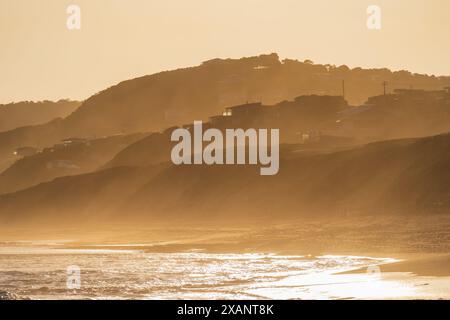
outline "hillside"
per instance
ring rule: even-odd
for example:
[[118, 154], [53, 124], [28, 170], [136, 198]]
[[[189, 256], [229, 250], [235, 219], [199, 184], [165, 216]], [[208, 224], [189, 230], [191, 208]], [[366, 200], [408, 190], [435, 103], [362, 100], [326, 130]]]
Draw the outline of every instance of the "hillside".
[[242, 166], [187, 166], [159, 165], [143, 167], [117, 167], [89, 174], [62, 178], [11, 194], [0, 196], [0, 218], [3, 225], [49, 222], [49, 218], [56, 224], [62, 222], [80, 225], [89, 222], [115, 221], [130, 224], [138, 223], [152, 225], [164, 223], [199, 223], [215, 221], [224, 224], [232, 220], [237, 224], [258, 219], [268, 219], [282, 222], [291, 219], [307, 219], [323, 215], [331, 219], [342, 216], [375, 215], [431, 215], [449, 212], [450, 203], [448, 182], [450, 178], [450, 134], [431, 137], [380, 142], [344, 151], [318, 154], [296, 154], [295, 150], [287, 149], [283, 151], [279, 175], [267, 177], [260, 176], [258, 167]]
[[89, 98], [74, 112], [59, 122], [54, 121], [44, 125], [21, 128], [6, 132], [0, 133], [0, 156], [4, 163], [0, 166], [0, 170], [6, 168], [12, 160], [10, 154], [18, 147], [26, 146], [41, 147], [50, 146], [67, 137], [93, 137], [140, 132], [155, 132], [174, 125], [190, 123], [194, 120], [206, 120], [209, 116], [220, 114], [225, 107], [251, 102], [259, 101], [265, 104], [272, 104], [285, 100], [291, 100], [300, 95], [342, 95], [342, 80], [345, 80], [346, 92], [346, 100], [352, 105], [358, 105], [366, 101], [369, 97], [383, 93], [383, 81], [389, 82], [389, 91], [399, 88], [411, 88], [437, 90], [450, 85], [450, 77], [440, 77], [415, 74], [405, 71], [393, 72], [387, 69], [366, 69], [314, 64], [309, 61], [302, 62], [286, 59], [281, 62], [276, 54], [271, 54], [239, 59], [215, 59], [194, 67], [163, 72], [122, 82]]
[[0, 174], [0, 194], [13, 192], [22, 189], [27, 188], [40, 183], [49, 181], [61, 176], [77, 175], [93, 171], [102, 166], [123, 149], [129, 145], [145, 137], [145, 134], [133, 134], [122, 136], [114, 136], [83, 141], [78, 143], [59, 144], [55, 146], [48, 148], [34, 155], [21, 158], [10, 167]]
[[361, 105], [371, 96], [376, 96], [383, 92], [382, 81], [389, 81], [389, 91], [413, 87], [418, 89], [437, 90], [450, 85], [450, 77], [438, 77], [415, 74], [405, 71], [393, 72], [387, 69], [350, 69], [345, 66], [318, 65], [292, 60], [280, 61], [276, 54], [238, 59], [217, 59], [205, 62], [199, 66], [160, 73], [122, 82], [87, 99], [80, 108], [65, 120], [65, 126], [72, 136], [81, 133], [88, 135], [107, 135], [121, 132], [126, 133], [140, 131], [158, 131], [171, 126], [187, 123], [221, 113], [225, 107], [250, 102], [261, 102], [267, 104], [272, 104], [285, 100], [291, 100], [298, 96], [314, 94], [323, 95], [342, 95], [342, 80], [346, 81], [346, 98], [350, 105]]
[[81, 102], [65, 100], [61, 100], [57, 102], [48, 101], [36, 102], [22, 102], [0, 105], [0, 132], [7, 131], [20, 127], [21, 127], [46, 123], [56, 118], [64, 118], [74, 111], [81, 105]]

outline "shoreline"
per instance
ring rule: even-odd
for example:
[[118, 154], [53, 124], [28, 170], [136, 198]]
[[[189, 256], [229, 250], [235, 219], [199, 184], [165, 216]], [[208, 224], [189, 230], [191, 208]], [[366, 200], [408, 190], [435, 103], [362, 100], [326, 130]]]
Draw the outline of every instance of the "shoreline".
[[[429, 254], [425, 256], [420, 256], [416, 255], [405, 258], [400, 261], [379, 266], [381, 272], [396, 273], [410, 273], [417, 276], [436, 277], [450, 277], [450, 253], [448, 254]], [[358, 269], [356, 270], [343, 272], [342, 274], [359, 274], [367, 271], [363, 269]]]
[[[296, 299], [331, 299], [335, 300], [352, 299], [363, 300], [368, 299], [383, 300], [398, 299], [402, 300], [421, 299], [441, 299], [450, 300], [450, 254], [406, 255], [391, 256], [382, 261], [379, 255], [338, 255], [325, 255], [329, 258], [350, 257], [359, 258], [380, 259], [379, 263], [374, 259], [375, 272], [370, 267], [359, 268], [355, 267], [346, 271], [333, 270], [315, 271], [296, 274], [265, 283], [262, 287], [257, 287], [242, 292], [248, 295], [260, 296], [266, 299], [279, 299], [283, 300]], [[223, 254], [246, 254], [250, 252], [218, 253], [191, 250], [163, 252], [165, 250], [148, 250], [148, 244], [91, 245], [71, 246], [66, 243], [59, 246], [52, 246], [53, 249], [46, 249], [57, 255], [78, 254], [122, 254], [124, 247], [128, 249], [126, 253], [158, 253], [165, 254], [178, 253]], [[314, 260], [326, 256], [304, 255], [290, 255], [271, 253], [253, 252], [253, 254], [265, 254], [290, 258], [295, 257]], [[28, 299], [29, 297], [17, 296], [12, 292], [3, 291], [3, 296], [15, 299]], [[59, 299], [68, 297], [55, 295], [47, 299]], [[42, 247], [28, 247], [34, 249], [41, 249]], [[11, 254], [4, 250], [5, 254]]]

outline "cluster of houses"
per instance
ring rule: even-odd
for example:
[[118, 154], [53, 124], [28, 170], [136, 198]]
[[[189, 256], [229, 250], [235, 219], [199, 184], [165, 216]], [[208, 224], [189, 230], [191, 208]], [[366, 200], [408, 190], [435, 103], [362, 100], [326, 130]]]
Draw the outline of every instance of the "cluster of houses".
[[[342, 96], [324, 96], [318, 95], [300, 96], [291, 101], [284, 101], [274, 105], [264, 105], [260, 103], [248, 103], [226, 108], [221, 115], [210, 117], [210, 121], [204, 125], [223, 130], [227, 128], [280, 128], [281, 142], [296, 143], [320, 141], [323, 135], [345, 135], [354, 126], [354, 122], [360, 120], [359, 115], [368, 115], [372, 111], [381, 108], [396, 108], [396, 106], [422, 106], [426, 107], [435, 105], [442, 106], [450, 106], [450, 86], [442, 90], [431, 91], [410, 89], [396, 89], [393, 93], [370, 97], [364, 105], [356, 107], [350, 106]], [[31, 147], [21, 147], [14, 150], [14, 155], [21, 157], [31, 156], [41, 152], [53, 152], [59, 149], [75, 145], [90, 145], [88, 139], [74, 137], [65, 139], [51, 147], [41, 150]], [[190, 129], [192, 123], [183, 127]]]
[[61, 142], [53, 146], [48, 148], [44, 148], [43, 150], [38, 149], [38, 148], [26, 146], [17, 148], [12, 154], [18, 157], [27, 157], [32, 156], [39, 153], [52, 152], [69, 146], [80, 145], [89, 145], [90, 143], [88, 139], [82, 138], [66, 138], [68, 139], [61, 140]]
[[[450, 86], [442, 90], [435, 90], [431, 91], [414, 89], [396, 89], [393, 93], [370, 97], [364, 105], [358, 106], [349, 106], [342, 96], [324, 96], [318, 95], [300, 96], [291, 101], [284, 101], [275, 105], [264, 105], [260, 103], [250, 103], [226, 108], [221, 115], [211, 117], [209, 125], [218, 129], [235, 128], [280, 128], [281, 141], [291, 143], [314, 142], [319, 141], [324, 135], [345, 136], [353, 136], [360, 131], [355, 131], [355, 127], [363, 127], [367, 125], [372, 128], [380, 127], [379, 116], [390, 117], [386, 109], [406, 111], [406, 116], [408, 111], [414, 112], [426, 109], [432, 110], [433, 106], [446, 110], [446, 106], [450, 106]], [[371, 126], [367, 122], [374, 122]]]
[[450, 87], [446, 87], [445, 89], [441, 90], [434, 90], [430, 91], [417, 89], [395, 89], [393, 93], [379, 96], [370, 97], [365, 105], [368, 106], [374, 106], [382, 104], [387, 106], [401, 103], [403, 104], [407, 103], [412, 104], [445, 104], [450, 105]]
[[322, 135], [322, 132], [327, 132], [337, 121], [339, 112], [349, 107], [346, 101], [341, 96], [325, 96], [313, 95], [298, 97], [292, 101], [284, 101], [275, 105], [264, 105], [261, 103], [248, 103], [241, 105], [226, 108], [222, 114], [217, 116], [211, 117], [209, 124], [212, 127], [220, 129], [233, 128], [279, 128], [282, 142], [295, 142], [318, 141]]

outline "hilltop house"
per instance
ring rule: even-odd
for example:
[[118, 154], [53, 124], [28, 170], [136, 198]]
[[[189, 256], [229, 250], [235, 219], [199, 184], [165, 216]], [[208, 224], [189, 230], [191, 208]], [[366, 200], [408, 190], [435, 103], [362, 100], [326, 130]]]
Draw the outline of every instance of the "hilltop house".
[[26, 157], [34, 155], [38, 153], [40, 151], [36, 148], [32, 147], [19, 147], [12, 153], [15, 155], [21, 157]]
[[67, 145], [85, 144], [88, 144], [88, 139], [82, 138], [78, 138], [73, 137], [69, 138], [61, 140], [62, 144]]
[[263, 108], [262, 103], [258, 102], [259, 103], [249, 103], [241, 105], [226, 108], [225, 113], [224, 111], [223, 116], [234, 116], [238, 117], [245, 116], [249, 116], [257, 114], [262, 111], [264, 107]]

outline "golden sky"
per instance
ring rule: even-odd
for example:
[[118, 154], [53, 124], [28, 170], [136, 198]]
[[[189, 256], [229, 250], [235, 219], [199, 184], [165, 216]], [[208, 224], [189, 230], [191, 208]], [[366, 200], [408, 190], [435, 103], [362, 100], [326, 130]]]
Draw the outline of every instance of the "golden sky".
[[[309, 59], [319, 63], [346, 64], [352, 67], [388, 67], [396, 70], [407, 69], [415, 72], [450, 76], [450, 0], [197, 0], [0, 0], [0, 103], [24, 100], [58, 99], [63, 98], [82, 99], [120, 81], [168, 69], [196, 65], [205, 60], [217, 57], [240, 57], [276, 52], [283, 58], [287, 57], [300, 60]], [[367, 30], [367, 7], [372, 4], [379, 5], [382, 11], [382, 27], [381, 31]], [[67, 6], [76, 3], [81, 9], [81, 30], [67, 30]]]

